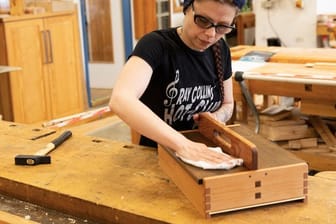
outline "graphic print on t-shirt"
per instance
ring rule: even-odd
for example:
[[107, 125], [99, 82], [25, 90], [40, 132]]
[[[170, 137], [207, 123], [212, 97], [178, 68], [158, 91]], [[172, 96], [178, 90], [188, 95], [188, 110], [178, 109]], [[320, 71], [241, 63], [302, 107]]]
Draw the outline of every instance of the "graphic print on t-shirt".
[[219, 101], [214, 101], [214, 93], [215, 85], [205, 84], [207, 85], [197, 85], [189, 87], [177, 87], [180, 80], [180, 74], [179, 70], [175, 70], [175, 78], [172, 82], [167, 85], [165, 93], [164, 106], [165, 107], [164, 114], [164, 121], [169, 124], [172, 125], [173, 122], [180, 121], [188, 121], [192, 119], [192, 115], [196, 113], [209, 111], [213, 111], [220, 106], [221, 102]]

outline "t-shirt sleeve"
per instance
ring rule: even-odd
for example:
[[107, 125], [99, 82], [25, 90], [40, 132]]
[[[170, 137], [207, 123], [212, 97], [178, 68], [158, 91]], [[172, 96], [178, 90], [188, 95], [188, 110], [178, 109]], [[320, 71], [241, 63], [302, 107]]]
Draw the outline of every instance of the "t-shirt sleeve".
[[138, 42], [135, 47], [131, 55], [132, 56], [137, 56], [141, 58], [147, 62], [152, 68], [153, 70], [160, 64], [160, 60], [161, 60], [164, 53], [163, 38], [158, 34], [155, 32], [151, 32], [142, 37]]

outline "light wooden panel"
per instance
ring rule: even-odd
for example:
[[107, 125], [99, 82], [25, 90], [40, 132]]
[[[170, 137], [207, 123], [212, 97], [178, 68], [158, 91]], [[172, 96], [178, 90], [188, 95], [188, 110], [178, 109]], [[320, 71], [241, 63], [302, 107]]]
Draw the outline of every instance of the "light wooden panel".
[[91, 62], [113, 62], [114, 60], [113, 50], [112, 27], [110, 0], [88, 0], [87, 11], [88, 26], [89, 46], [89, 54], [90, 58], [89, 58]]
[[145, 34], [156, 29], [157, 28], [156, 9], [156, 0], [134, 0], [133, 3], [135, 32], [135, 38], [138, 39], [142, 37]]

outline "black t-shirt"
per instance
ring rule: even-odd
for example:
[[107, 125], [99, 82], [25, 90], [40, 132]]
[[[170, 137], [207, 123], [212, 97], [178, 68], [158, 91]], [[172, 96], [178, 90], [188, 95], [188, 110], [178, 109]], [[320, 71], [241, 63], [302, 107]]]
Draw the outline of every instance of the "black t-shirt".
[[[217, 110], [221, 104], [221, 98], [219, 82], [217, 74], [213, 51], [211, 47], [202, 52], [195, 51], [186, 46], [177, 34], [176, 28], [164, 30], [160, 30], [149, 33], [139, 40], [132, 54], [145, 60], [153, 68], [153, 73], [148, 86], [140, 100], [145, 104], [163, 120], [175, 129], [179, 131], [192, 129], [194, 125], [192, 115], [197, 113]], [[232, 74], [230, 51], [224, 40], [221, 40], [222, 56], [222, 60], [224, 75], [224, 80], [230, 78]], [[140, 144], [152, 146], [157, 146], [143, 137]]]

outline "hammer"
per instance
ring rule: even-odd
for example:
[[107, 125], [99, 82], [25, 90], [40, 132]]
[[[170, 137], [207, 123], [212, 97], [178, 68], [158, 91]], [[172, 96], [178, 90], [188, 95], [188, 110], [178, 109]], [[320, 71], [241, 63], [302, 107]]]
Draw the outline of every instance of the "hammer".
[[31, 165], [46, 164], [50, 164], [51, 162], [51, 158], [48, 154], [59, 146], [66, 140], [72, 136], [72, 132], [70, 131], [66, 131], [63, 133], [58, 137], [49, 143], [42, 149], [32, 155], [19, 155], [15, 156], [15, 165]]

